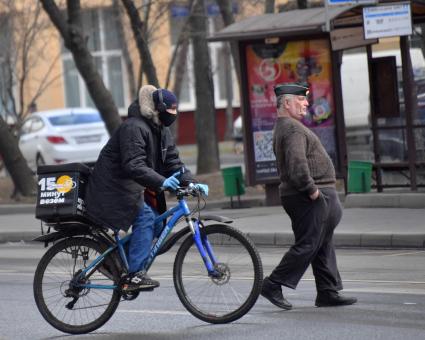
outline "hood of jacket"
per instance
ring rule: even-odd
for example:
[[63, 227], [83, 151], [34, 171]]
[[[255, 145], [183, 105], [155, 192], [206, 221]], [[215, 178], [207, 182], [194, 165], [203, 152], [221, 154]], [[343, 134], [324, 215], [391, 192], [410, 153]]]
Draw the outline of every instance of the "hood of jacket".
[[159, 114], [155, 107], [153, 99], [152, 94], [157, 88], [151, 85], [143, 85], [139, 91], [138, 98], [139, 114], [149, 120], [152, 120], [155, 125], [161, 125], [159, 118]]

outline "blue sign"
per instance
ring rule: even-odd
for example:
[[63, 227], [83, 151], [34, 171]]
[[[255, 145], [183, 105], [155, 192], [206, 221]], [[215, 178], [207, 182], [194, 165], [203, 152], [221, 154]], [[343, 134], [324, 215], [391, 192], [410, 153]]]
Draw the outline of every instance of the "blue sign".
[[[178, 4], [173, 4], [171, 7], [171, 15], [173, 18], [180, 17], [186, 17], [190, 15], [189, 7], [188, 5]], [[206, 7], [206, 11], [208, 16], [212, 17], [220, 15], [220, 9], [218, 5], [214, 2], [209, 2]], [[234, 14], [238, 13], [238, 6], [237, 2], [233, 2], [232, 5], [232, 13]]]
[[171, 9], [171, 15], [173, 18], [180, 17], [187, 17], [189, 14], [189, 7], [185, 5], [172, 5], [170, 11]]
[[327, 0], [328, 4], [331, 5], [344, 5], [369, 4], [373, 4], [377, 3], [377, 0]]

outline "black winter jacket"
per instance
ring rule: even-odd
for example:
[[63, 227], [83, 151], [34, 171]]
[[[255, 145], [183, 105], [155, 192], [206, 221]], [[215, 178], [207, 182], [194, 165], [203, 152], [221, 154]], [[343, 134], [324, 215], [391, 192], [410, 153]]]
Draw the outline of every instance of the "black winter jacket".
[[[136, 217], [144, 201], [144, 189], [148, 188], [155, 191], [161, 186], [165, 179], [185, 166], [180, 159], [179, 154], [170, 131], [167, 127], [155, 124], [152, 120], [141, 115], [139, 103], [135, 101], [130, 106], [128, 112], [129, 118], [120, 125], [102, 150], [99, 156], [89, 180], [85, 201], [88, 215], [95, 219], [115, 228], [123, 229], [127, 231]], [[178, 179], [185, 184], [192, 180], [190, 172], [188, 171]], [[161, 193], [159, 213], [165, 210], [165, 198]]]

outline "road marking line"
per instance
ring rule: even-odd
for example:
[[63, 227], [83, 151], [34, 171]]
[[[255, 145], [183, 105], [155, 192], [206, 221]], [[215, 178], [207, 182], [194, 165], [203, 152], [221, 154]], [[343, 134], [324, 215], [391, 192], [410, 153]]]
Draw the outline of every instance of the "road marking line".
[[[344, 279], [344, 282], [361, 283], [372, 283], [381, 284], [379, 283], [388, 284], [405, 284], [420, 285], [425, 284], [425, 281], [410, 281], [388, 280], [380, 280], [360, 279]], [[32, 276], [35, 274], [32, 272], [21, 272], [10, 270], [0, 270], [1, 275], [17, 275], [28, 276]], [[173, 279], [172, 276], [156, 275], [153, 274], [151, 275], [160, 280], [167, 280], [171, 281]], [[308, 282], [314, 281], [314, 278], [306, 278], [300, 280]], [[246, 280], [249, 278], [241, 277], [237, 280]]]
[[350, 288], [342, 290], [345, 292], [370, 293], [377, 294], [388, 294], [409, 295], [418, 295], [423, 296], [425, 295], [425, 291], [408, 290], [404, 289], [403, 290], [394, 288], [387, 288], [383, 287], [378, 289], [362, 288], [354, 288], [350, 289]]
[[401, 256], [415, 254], [421, 253], [425, 253], [425, 251], [411, 251], [413, 252], [398, 253], [385, 255], [381, 255], [384, 257]]
[[[353, 279], [345, 279], [342, 281], [346, 282], [361, 283], [377, 283], [404, 284], [419, 284], [417, 285], [425, 284], [425, 281], [406, 281], [386, 280], [380, 280], [360, 279], [359, 280]], [[303, 279], [300, 281], [315, 281], [315, 279], [313, 278], [309, 278], [307, 279]]]
[[[166, 310], [129, 310], [117, 309], [117, 312], [126, 313], [133, 313], [148, 314], [159, 315], [157, 314], [166, 315], [176, 315], [191, 316], [193, 315], [186, 311]], [[247, 314], [243, 317], [249, 317], [251, 316]]]
[[402, 304], [407, 305], [417, 305], [417, 303], [409, 302], [405, 302]]
[[174, 315], [185, 315], [183, 316], [192, 315], [188, 312], [186, 311], [182, 311], [162, 310], [126, 310], [118, 309], [117, 312], [126, 313], [136, 313], [151, 314], [155, 314]]

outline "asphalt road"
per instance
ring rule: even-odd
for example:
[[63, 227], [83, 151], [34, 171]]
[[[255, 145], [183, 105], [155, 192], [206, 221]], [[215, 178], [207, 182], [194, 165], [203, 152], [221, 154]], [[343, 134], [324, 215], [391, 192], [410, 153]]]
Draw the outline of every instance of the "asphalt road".
[[[361, 339], [423, 339], [425, 332], [425, 250], [406, 250], [338, 249], [337, 254], [341, 274], [345, 284], [345, 294], [356, 295], [360, 301], [354, 306], [335, 308], [314, 308], [315, 291], [312, 273], [308, 271], [296, 291], [283, 290], [295, 307], [291, 312], [282, 311], [260, 297], [253, 309], [242, 319], [227, 325], [209, 325], [195, 318], [184, 309], [174, 291], [171, 274], [175, 250], [159, 257], [151, 270], [152, 277], [160, 280], [162, 286], [152, 293], [145, 293], [134, 301], [121, 303], [116, 313], [108, 323], [96, 332], [87, 335], [72, 337], [80, 339], [234, 339]], [[38, 312], [32, 296], [32, 282], [35, 266], [45, 250], [41, 244], [10, 243], [0, 245], [0, 339], [64, 339], [69, 337], [47, 324]], [[260, 250], [266, 275], [280, 259], [283, 249], [262, 246]]]

